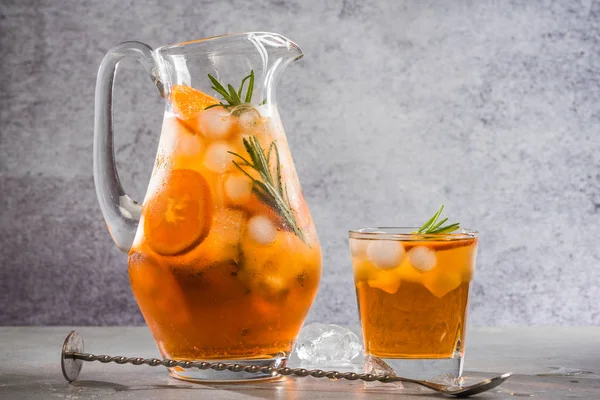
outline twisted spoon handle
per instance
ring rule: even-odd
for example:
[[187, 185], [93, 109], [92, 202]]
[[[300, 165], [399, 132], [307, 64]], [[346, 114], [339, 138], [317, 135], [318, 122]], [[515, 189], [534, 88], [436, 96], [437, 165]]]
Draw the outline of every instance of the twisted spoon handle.
[[370, 382], [377, 381], [386, 383], [398, 381], [413, 382], [412, 380], [389, 375], [358, 374], [353, 372], [342, 373], [337, 371], [309, 370], [302, 368], [297, 368], [266, 366], [234, 364], [218, 362], [217, 363], [164, 359], [132, 357], [100, 355], [96, 355], [87, 353], [69, 352], [65, 352], [64, 357], [72, 359], [82, 360], [87, 362], [98, 361], [102, 363], [111, 363], [140, 365], [174, 367], [180, 367], [185, 369], [196, 368], [202, 370], [212, 369], [218, 371], [228, 370], [234, 372], [263, 373], [275, 375], [276, 374], [287, 376], [293, 375], [300, 377], [305, 377], [309, 376], [317, 378], [321, 378], [355, 380], [360, 380]]

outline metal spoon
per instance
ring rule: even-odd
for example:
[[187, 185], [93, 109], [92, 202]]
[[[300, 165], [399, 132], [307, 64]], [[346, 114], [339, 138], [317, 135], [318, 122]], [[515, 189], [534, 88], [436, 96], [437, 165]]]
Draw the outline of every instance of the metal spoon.
[[390, 382], [394, 381], [411, 382], [420, 385], [444, 394], [462, 398], [464, 398], [488, 391], [500, 385], [513, 374], [509, 372], [498, 376], [491, 378], [466, 386], [438, 384], [426, 381], [408, 379], [399, 377], [396, 379], [388, 381]]
[[351, 372], [343, 373], [336, 371], [308, 370], [301, 368], [232, 364], [218, 362], [214, 363], [164, 359], [98, 355], [84, 353], [83, 337], [77, 331], [71, 331], [64, 341], [61, 357], [61, 364], [63, 375], [70, 383], [77, 380], [82, 369], [83, 361], [98, 361], [104, 363], [110, 363], [157, 366], [189, 368], [197, 368], [203, 370], [211, 369], [217, 371], [229, 370], [233, 372], [268, 373], [274, 376], [280, 375], [287, 376], [308, 377], [353, 380], [360, 380], [368, 382], [378, 381], [383, 383], [400, 382], [412, 383], [423, 386], [440, 393], [463, 398], [478, 394], [497, 387], [513, 374], [507, 373], [466, 386], [461, 386], [449, 384], [442, 384], [388, 375], [359, 374]]

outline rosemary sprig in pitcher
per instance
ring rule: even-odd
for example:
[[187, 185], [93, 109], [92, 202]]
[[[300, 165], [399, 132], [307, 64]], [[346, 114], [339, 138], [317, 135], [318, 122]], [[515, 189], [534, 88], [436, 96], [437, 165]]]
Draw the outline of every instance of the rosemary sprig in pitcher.
[[[307, 243], [306, 238], [298, 223], [290, 205], [286, 187], [282, 181], [280, 159], [276, 143], [273, 141], [269, 147], [267, 152], [263, 149], [256, 136], [252, 136], [248, 139], [244, 138], [243, 143], [249, 158], [248, 159], [234, 152], [228, 152], [238, 158], [240, 162], [234, 160], [233, 163], [238, 169], [252, 180], [254, 193], [265, 203], [274, 209], [301, 240]], [[250, 175], [243, 167], [248, 167], [258, 172], [260, 176], [259, 180]], [[271, 156], [273, 152], [275, 155], [275, 167], [271, 168]]]
[[[249, 75], [243, 78], [237, 91], [231, 84], [227, 84], [227, 88], [222, 84], [213, 76], [209, 73], [208, 76], [212, 84], [211, 88], [221, 95], [224, 99], [220, 103], [211, 105], [205, 108], [206, 109], [217, 107], [222, 107], [226, 108], [238, 106], [239, 105], [251, 103], [253, 94], [255, 77], [253, 69], [251, 70]], [[244, 96], [244, 87], [247, 81], [248, 85]], [[224, 100], [227, 104], [223, 103]]]

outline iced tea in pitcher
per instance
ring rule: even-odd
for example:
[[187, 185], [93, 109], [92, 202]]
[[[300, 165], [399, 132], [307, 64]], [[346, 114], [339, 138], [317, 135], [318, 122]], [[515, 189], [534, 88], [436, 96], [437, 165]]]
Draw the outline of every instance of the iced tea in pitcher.
[[[128, 234], [125, 228], [133, 226], [134, 237], [129, 250], [129, 273], [132, 290], [162, 355], [174, 359], [197, 360], [232, 360], [259, 365], [283, 365], [316, 295], [321, 273], [321, 250], [315, 228], [300, 186], [274, 97], [274, 87], [283, 68], [302, 54], [292, 41], [275, 34], [249, 33], [221, 37], [157, 49], [151, 56], [157, 64], [159, 87], [167, 103], [155, 164], [139, 219], [127, 225], [118, 218], [111, 219], [112, 207], [103, 210], [115, 242]], [[273, 374], [220, 375], [212, 377], [211, 371], [182, 370], [173, 367], [170, 372], [176, 377], [186, 379], [248, 379], [269, 377]], [[131, 200], [121, 194], [118, 206], [134, 219]], [[210, 72], [194, 76], [195, 60], [203, 60]], [[101, 206], [107, 197], [97, 185]], [[103, 171], [100, 167], [96, 179], [102, 182]]]
[[142, 311], [164, 354], [177, 359], [221, 359], [266, 357], [289, 351], [316, 293], [321, 269], [320, 248], [312, 229], [312, 222], [299, 188], [294, 186], [295, 173], [277, 115], [269, 115], [267, 109], [247, 105], [225, 108], [212, 97], [185, 86], [174, 86], [171, 94], [172, 112], [165, 117], [158, 159], [144, 206], [139, 230], [129, 256], [129, 271], [132, 287]]

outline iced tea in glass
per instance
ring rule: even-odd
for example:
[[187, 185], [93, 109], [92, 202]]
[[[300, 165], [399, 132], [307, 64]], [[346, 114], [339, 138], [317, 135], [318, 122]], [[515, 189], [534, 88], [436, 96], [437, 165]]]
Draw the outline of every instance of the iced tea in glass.
[[415, 234], [416, 228], [374, 228], [350, 231], [350, 244], [359, 312], [363, 331], [366, 354], [380, 359], [394, 369], [397, 374], [420, 379], [431, 379], [444, 375], [461, 377], [469, 288], [475, 265], [477, 238], [475, 231], [462, 230], [457, 233], [437, 234]]

